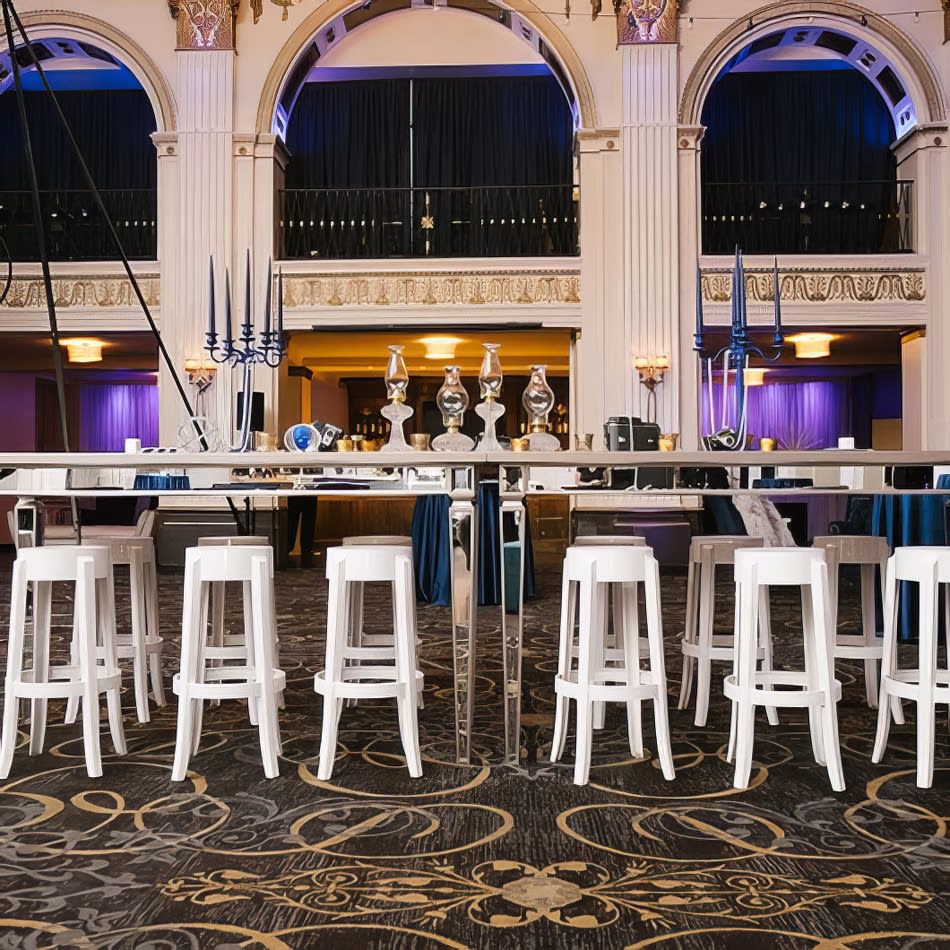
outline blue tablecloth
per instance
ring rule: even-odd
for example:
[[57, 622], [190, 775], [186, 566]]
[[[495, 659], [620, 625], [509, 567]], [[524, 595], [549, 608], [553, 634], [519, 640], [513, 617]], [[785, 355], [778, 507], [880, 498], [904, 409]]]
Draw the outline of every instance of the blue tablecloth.
[[[927, 495], [874, 495], [871, 516], [871, 533], [886, 537], [892, 552], [895, 547], [910, 546], [947, 545], [946, 518], [946, 504], [949, 496]], [[903, 585], [900, 594], [899, 627], [900, 640], [917, 639], [917, 585]], [[950, 486], [945, 476], [941, 476], [937, 486], [941, 488]]]
[[[451, 550], [447, 528], [451, 501], [448, 496], [420, 496], [416, 501], [412, 522], [412, 537], [416, 576], [416, 592], [419, 602], [439, 605], [449, 605], [451, 589]], [[478, 543], [478, 604], [483, 605], [498, 605], [501, 600], [501, 579], [502, 561], [498, 539], [499, 521], [499, 495], [497, 482], [486, 481], [479, 483], [477, 501]], [[525, 524], [524, 597], [535, 597], [535, 579], [530, 527]], [[506, 561], [517, 555], [516, 538], [506, 538]], [[512, 605], [512, 591], [508, 589], [508, 605]]]

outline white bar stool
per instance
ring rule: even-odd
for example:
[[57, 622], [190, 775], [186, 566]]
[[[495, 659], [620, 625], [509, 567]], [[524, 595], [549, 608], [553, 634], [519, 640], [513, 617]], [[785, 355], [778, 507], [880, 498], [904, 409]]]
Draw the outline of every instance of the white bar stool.
[[[658, 755], [664, 777], [671, 781], [675, 777], [669, 735], [658, 565], [649, 547], [633, 545], [585, 545], [568, 548], [564, 561], [558, 672], [555, 678], [556, 709], [550, 761], [559, 761], [565, 746], [569, 700], [577, 702], [577, 745], [574, 774], [575, 785], [588, 783], [596, 703], [617, 702], [626, 703], [630, 752], [640, 758], [643, 754], [639, 704], [645, 699], [653, 700]], [[617, 629], [623, 655], [608, 665], [605, 642], [607, 586], [611, 584], [620, 586], [621, 622]], [[649, 663], [648, 670], [640, 670], [637, 622], [637, 584], [644, 584]], [[573, 669], [573, 616], [575, 596], [579, 599], [580, 615], [577, 648], [577, 669]]]
[[[205, 546], [187, 548], [184, 584], [181, 660], [181, 671], [173, 679], [173, 690], [179, 697], [177, 732], [172, 781], [184, 780], [190, 756], [198, 751], [202, 721], [203, 700], [247, 699], [252, 718], [258, 726], [265, 775], [270, 779], [279, 775], [277, 758], [281, 751], [277, 714], [277, 695], [285, 686], [284, 672], [275, 667], [274, 650], [276, 624], [273, 583], [273, 552], [270, 546], [226, 545]], [[245, 616], [249, 622], [245, 634], [243, 665], [208, 665], [207, 621], [211, 591], [215, 584], [223, 585], [230, 581], [241, 582]]]
[[[315, 675], [314, 690], [324, 697], [322, 733], [319, 758], [318, 779], [328, 781], [333, 771], [339, 719], [344, 699], [383, 698], [395, 697], [397, 705], [401, 739], [410, 775], [418, 778], [422, 773], [418, 733], [417, 707], [423, 684], [423, 675], [417, 668], [416, 659], [412, 561], [404, 546], [370, 545], [341, 546], [327, 549], [326, 575], [329, 582], [327, 632], [325, 669]], [[392, 585], [394, 602], [394, 626], [392, 643], [384, 646], [354, 645], [349, 640], [353, 628], [350, 619], [355, 597], [349, 587], [368, 582], [387, 582]]]
[[[118, 566], [128, 566], [129, 572], [131, 611], [131, 633], [116, 633], [116, 651], [117, 659], [133, 659], [133, 682], [138, 722], [149, 722], [148, 686], [150, 677], [156, 705], [163, 708], [166, 704], [161, 669], [163, 641], [159, 635], [157, 575], [154, 542], [151, 537], [102, 537], [96, 539], [96, 545], [109, 546], [114, 570]], [[78, 698], [68, 701], [65, 722], [74, 722], [78, 711]]]
[[[43, 749], [49, 698], [82, 699], [84, 749], [87, 771], [90, 777], [102, 776], [99, 729], [99, 694], [106, 693], [112, 742], [118, 755], [126, 752], [120, 701], [121, 676], [116, 659], [113, 581], [109, 547], [81, 546], [21, 548], [13, 567], [10, 626], [2, 733], [0, 740], [0, 779], [9, 776], [16, 740], [20, 698], [31, 700], [30, 755], [38, 755]], [[75, 586], [73, 637], [76, 665], [50, 667], [52, 582], [72, 582]], [[28, 587], [33, 585], [33, 634], [32, 669], [23, 669]], [[101, 642], [103, 665], [97, 661], [97, 639]]]
[[[938, 623], [937, 603], [940, 584], [950, 584], [950, 547], [919, 546], [897, 548], [887, 563], [884, 612], [884, 639], [877, 729], [872, 758], [873, 763], [879, 763], [884, 755], [890, 729], [889, 697], [911, 700], [917, 704], [917, 786], [928, 789], [933, 785], [936, 704], [950, 705], [950, 670], [937, 667]], [[901, 670], [898, 663], [898, 582], [918, 584], [919, 595], [918, 668]], [[945, 617], [946, 635], [950, 642], [950, 617]]]
[[[845, 787], [840, 754], [836, 706], [841, 694], [840, 682], [834, 679], [834, 645], [827, 568], [824, 548], [774, 548], [737, 550], [735, 554], [736, 596], [739, 607], [733, 673], [724, 679], [725, 695], [733, 701], [729, 759], [735, 758], [735, 788], [747, 788], [751, 772], [755, 706], [807, 708], [815, 762], [827, 766], [833, 790], [843, 791]], [[760, 608], [769, 586], [800, 586], [801, 592], [804, 651], [804, 670], [756, 670]]]
[[[864, 660], [866, 697], [868, 706], [876, 709], [878, 700], [877, 662], [883, 657], [883, 641], [876, 637], [874, 579], [875, 567], [879, 568], [883, 604], [884, 582], [887, 562], [890, 552], [887, 541], [884, 537], [868, 536], [831, 535], [814, 537], [813, 547], [824, 547], [829, 570], [829, 581], [835, 642], [834, 657]], [[839, 569], [843, 564], [860, 566], [861, 634], [844, 634], [837, 630]], [[894, 705], [899, 722], [904, 722], [898, 700]]]
[[[678, 709], [686, 709], [689, 703], [694, 675], [696, 682], [696, 709], [694, 723], [699, 728], [707, 723], [712, 674], [711, 665], [713, 661], [733, 662], [734, 656], [734, 630], [727, 634], [714, 634], [716, 579], [716, 567], [734, 565], [736, 550], [751, 548], [763, 548], [763, 538], [735, 535], [695, 536], [690, 542], [687, 582], [685, 624], [682, 644], [683, 664]], [[767, 597], [762, 605], [759, 647], [756, 658], [762, 661], [763, 669], [771, 669], [771, 637]], [[769, 710], [770, 723], [777, 724], [777, 716], [773, 708]]]

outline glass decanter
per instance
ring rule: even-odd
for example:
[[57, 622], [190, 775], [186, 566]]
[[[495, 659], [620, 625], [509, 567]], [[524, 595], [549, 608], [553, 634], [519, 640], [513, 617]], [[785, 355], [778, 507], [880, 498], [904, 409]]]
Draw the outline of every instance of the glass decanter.
[[448, 365], [445, 369], [445, 379], [436, 396], [436, 403], [442, 415], [447, 431], [433, 439], [432, 448], [437, 451], [468, 451], [475, 444], [471, 438], [459, 432], [465, 412], [469, 405], [469, 395], [460, 381], [460, 367]]

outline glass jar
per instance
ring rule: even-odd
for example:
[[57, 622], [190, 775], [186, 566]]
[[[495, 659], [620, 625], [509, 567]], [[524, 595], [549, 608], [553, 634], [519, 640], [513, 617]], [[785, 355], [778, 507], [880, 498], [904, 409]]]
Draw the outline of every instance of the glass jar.
[[449, 432], [458, 431], [461, 427], [464, 414], [469, 405], [469, 395], [460, 381], [460, 369], [458, 365], [445, 367], [445, 379], [436, 396], [436, 403], [442, 414], [444, 424]]
[[522, 404], [529, 417], [529, 427], [532, 432], [540, 432], [545, 430], [547, 425], [547, 417], [554, 405], [555, 401], [554, 393], [546, 379], [546, 365], [533, 365], [531, 369], [531, 376], [522, 398]]
[[500, 396], [503, 380], [503, 375], [498, 353], [500, 345], [492, 343], [483, 343], [485, 351], [479, 375], [480, 395], [482, 399], [493, 401]]
[[403, 345], [389, 345], [390, 355], [384, 378], [387, 389], [387, 398], [392, 402], [404, 402], [406, 398], [406, 392], [408, 387], [409, 375], [402, 355]]

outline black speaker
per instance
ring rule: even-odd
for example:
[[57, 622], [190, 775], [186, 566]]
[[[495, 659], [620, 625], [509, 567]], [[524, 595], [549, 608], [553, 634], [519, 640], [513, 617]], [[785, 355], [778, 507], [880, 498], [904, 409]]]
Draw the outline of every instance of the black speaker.
[[[251, 407], [251, 420], [250, 431], [260, 432], [264, 431], [264, 392], [255, 392], [252, 394]], [[236, 412], [236, 418], [235, 429], [241, 430], [244, 416], [243, 413], [244, 408], [243, 403], [244, 393], [239, 393], [237, 397]]]

